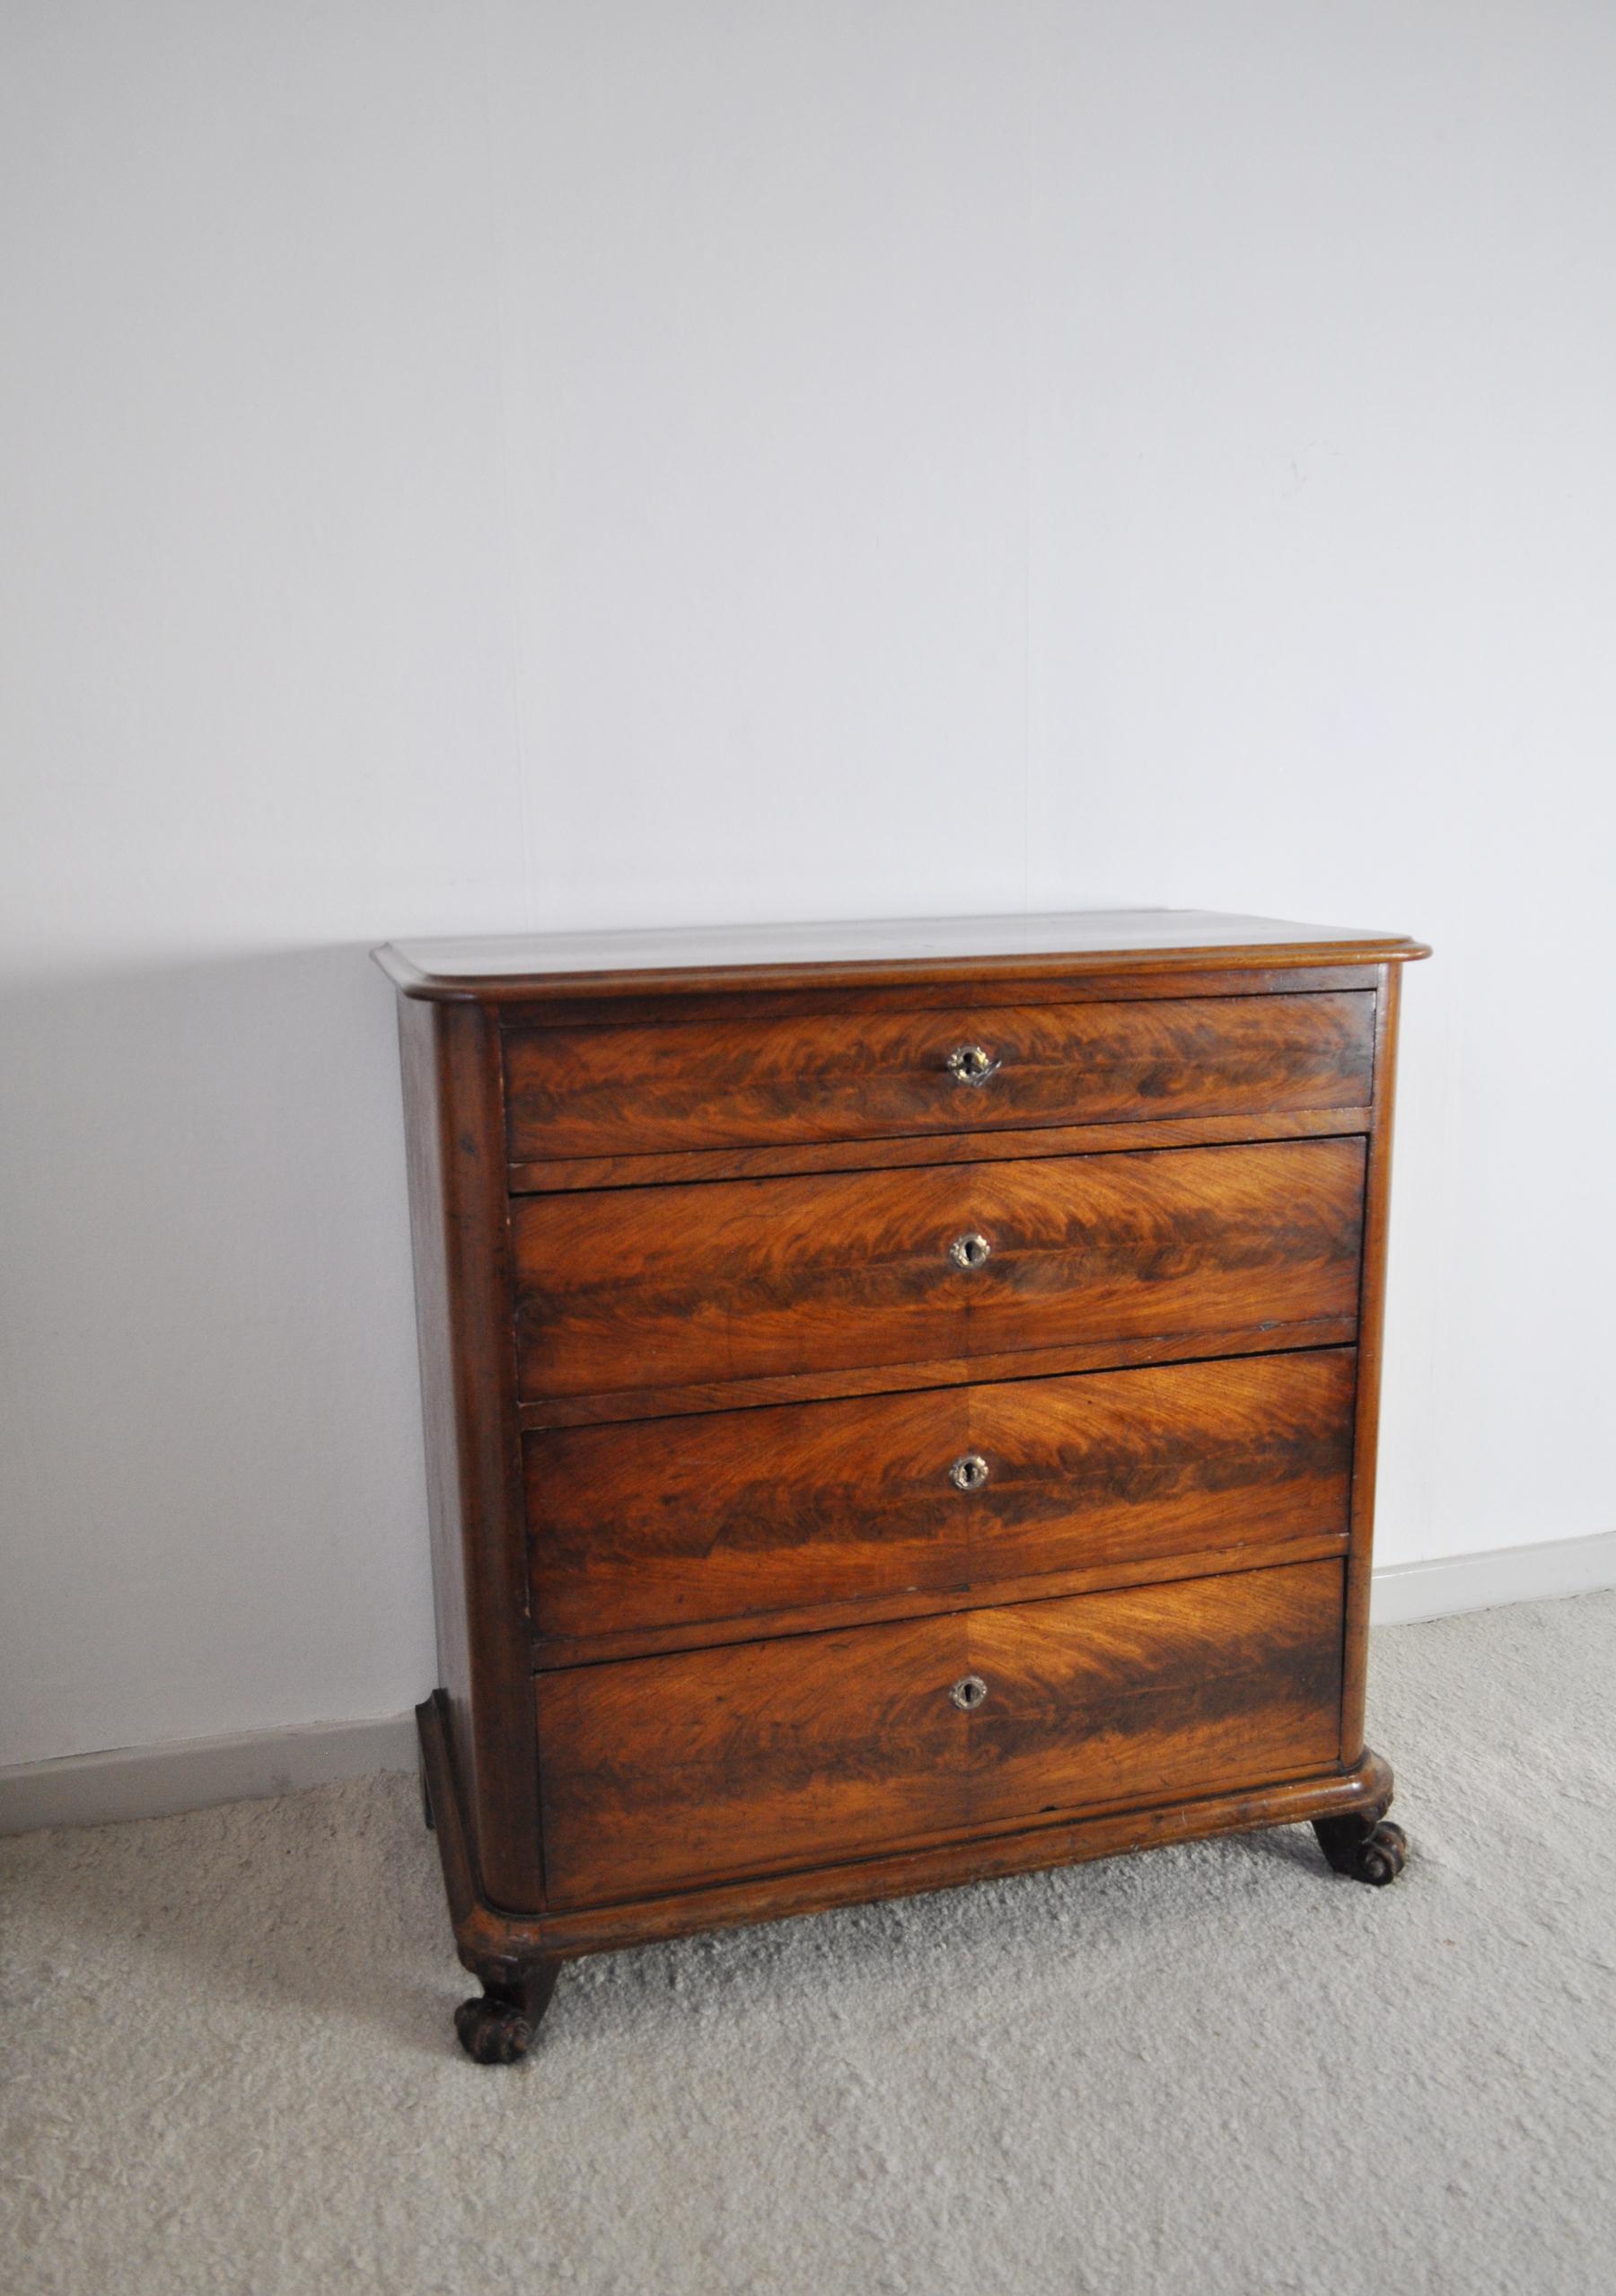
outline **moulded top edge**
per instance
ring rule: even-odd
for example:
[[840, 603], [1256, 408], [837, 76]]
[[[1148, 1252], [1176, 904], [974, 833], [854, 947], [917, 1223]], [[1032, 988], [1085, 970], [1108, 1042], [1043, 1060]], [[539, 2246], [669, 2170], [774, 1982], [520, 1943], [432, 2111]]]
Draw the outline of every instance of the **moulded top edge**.
[[376, 962], [406, 996], [442, 999], [519, 999], [550, 994], [612, 994], [672, 987], [743, 990], [835, 984], [874, 986], [922, 977], [966, 979], [1197, 966], [1348, 965], [1424, 958], [1430, 949], [1404, 935], [1216, 912], [1158, 909], [1024, 916], [704, 927], [400, 941], [374, 951]]

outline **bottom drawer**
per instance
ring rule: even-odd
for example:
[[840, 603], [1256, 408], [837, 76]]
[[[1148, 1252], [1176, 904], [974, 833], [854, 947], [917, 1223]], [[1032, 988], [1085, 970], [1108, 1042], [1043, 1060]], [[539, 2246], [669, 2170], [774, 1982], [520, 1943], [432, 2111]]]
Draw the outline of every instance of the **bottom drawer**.
[[[536, 1680], [547, 1898], [554, 1908], [615, 1902], [707, 1881], [838, 1861], [1114, 1802], [1180, 1799], [1328, 1767], [1338, 1756], [1344, 1565], [1328, 1561], [569, 1669]], [[968, 1677], [986, 1686], [979, 1703], [954, 1702]]]

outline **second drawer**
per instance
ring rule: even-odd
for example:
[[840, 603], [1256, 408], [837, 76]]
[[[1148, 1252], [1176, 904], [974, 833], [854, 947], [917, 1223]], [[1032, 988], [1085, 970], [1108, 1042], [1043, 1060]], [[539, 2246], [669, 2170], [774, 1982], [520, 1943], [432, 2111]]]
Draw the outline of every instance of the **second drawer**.
[[535, 1629], [541, 1655], [582, 1656], [599, 1637], [655, 1634], [822, 1605], [1000, 1585], [1038, 1576], [1347, 1532], [1356, 1351], [1340, 1348], [531, 1433], [523, 1440]]
[[525, 1197], [511, 1204], [520, 1391], [524, 1399], [643, 1394], [867, 1367], [923, 1364], [1076, 1345], [1193, 1339], [1198, 1355], [1228, 1352], [1231, 1333], [1352, 1315], [1357, 1310], [1366, 1147], [1361, 1137], [1326, 1138]]

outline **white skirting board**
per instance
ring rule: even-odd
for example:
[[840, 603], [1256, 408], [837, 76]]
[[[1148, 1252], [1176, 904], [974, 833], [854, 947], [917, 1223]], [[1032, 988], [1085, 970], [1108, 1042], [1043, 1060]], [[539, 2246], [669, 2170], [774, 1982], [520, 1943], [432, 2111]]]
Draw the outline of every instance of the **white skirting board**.
[[0, 1835], [58, 1825], [81, 1825], [172, 1815], [236, 1800], [269, 1797], [386, 1769], [412, 1770], [417, 1766], [416, 1729], [413, 1712], [373, 1720], [301, 1725], [226, 1737], [164, 1742], [143, 1747], [116, 1749], [0, 1769]]
[[1517, 1602], [1559, 1598], [1616, 1587], [1616, 1530], [1574, 1538], [1375, 1569], [1372, 1579], [1371, 1624], [1392, 1625], [1437, 1618]]
[[[0, 1768], [0, 1835], [58, 1825], [82, 1825], [171, 1815], [235, 1800], [280, 1794], [381, 1770], [414, 1770], [417, 1762], [413, 1713], [366, 1720], [311, 1724], [218, 1738], [176, 1741]], [[1376, 1625], [1406, 1623], [1516, 1602], [1553, 1598], [1616, 1587], [1616, 1532], [1379, 1569], [1373, 1580], [1372, 1621]]]

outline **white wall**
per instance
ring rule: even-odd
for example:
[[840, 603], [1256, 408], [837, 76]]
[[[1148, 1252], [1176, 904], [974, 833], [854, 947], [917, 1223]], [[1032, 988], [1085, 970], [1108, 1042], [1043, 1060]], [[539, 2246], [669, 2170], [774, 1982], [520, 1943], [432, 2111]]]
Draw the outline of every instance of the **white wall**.
[[1609, 1529], [1612, 1058], [1616, 580], [1616, 12], [1590, 4], [1021, 0], [17, 0], [1, 18], [0, 768], [4, 773], [4, 1535], [0, 1760], [400, 1709], [430, 1684], [433, 1662], [392, 1016], [366, 946], [399, 932], [1143, 902], [1221, 905], [1422, 932], [1440, 954], [1411, 974], [1391, 1300], [1381, 1556], [1392, 1561]]

